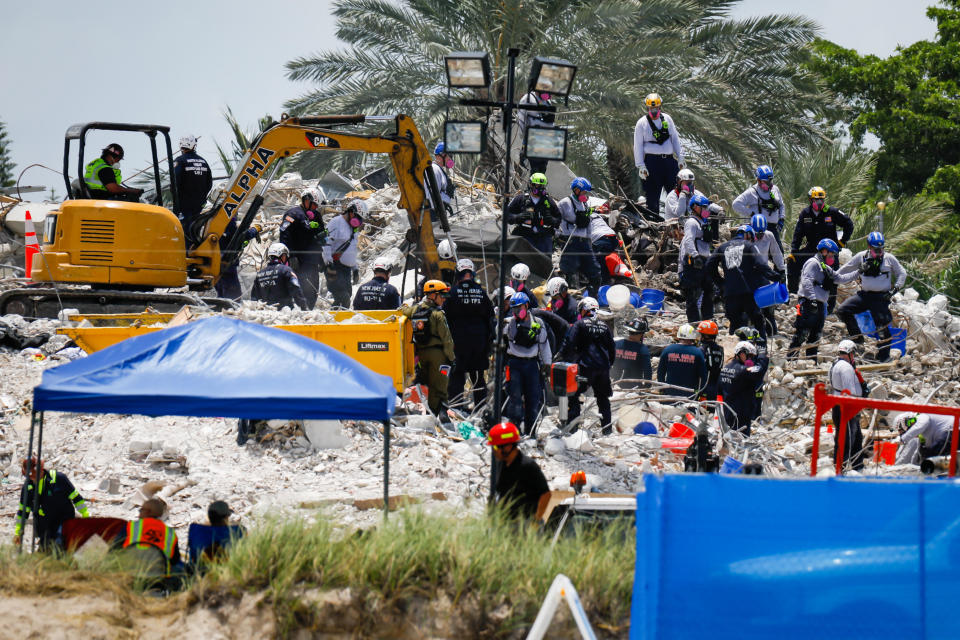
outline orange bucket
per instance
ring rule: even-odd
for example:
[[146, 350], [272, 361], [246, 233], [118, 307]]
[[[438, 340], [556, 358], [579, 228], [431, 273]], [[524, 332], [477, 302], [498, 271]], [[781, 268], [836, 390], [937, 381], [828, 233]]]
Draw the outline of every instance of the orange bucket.
[[887, 465], [895, 465], [896, 453], [899, 444], [895, 441], [886, 441], [882, 442], [876, 441], [873, 443], [874, 447], [874, 453], [873, 462], [879, 462], [882, 460]]
[[695, 431], [689, 426], [679, 422], [674, 422], [667, 435], [668, 438], [672, 438], [691, 439], [695, 437]]

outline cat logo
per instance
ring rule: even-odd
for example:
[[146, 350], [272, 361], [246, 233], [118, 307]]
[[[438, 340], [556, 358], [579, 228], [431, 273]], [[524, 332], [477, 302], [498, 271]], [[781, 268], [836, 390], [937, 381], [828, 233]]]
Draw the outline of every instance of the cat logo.
[[305, 135], [308, 143], [315, 148], [340, 148], [340, 145], [338, 141], [320, 133], [316, 132], [306, 132]]

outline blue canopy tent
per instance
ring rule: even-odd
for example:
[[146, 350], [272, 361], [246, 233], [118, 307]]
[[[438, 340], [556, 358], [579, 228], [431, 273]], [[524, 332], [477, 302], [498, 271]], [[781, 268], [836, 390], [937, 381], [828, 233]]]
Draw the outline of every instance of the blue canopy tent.
[[373, 372], [351, 358], [323, 344], [291, 332], [219, 316], [128, 339], [87, 357], [43, 372], [42, 383], [35, 388], [29, 450], [33, 450], [34, 430], [37, 426], [37, 459], [42, 447], [43, 411], [213, 417], [304, 419], [343, 419], [376, 420], [384, 422], [384, 502], [388, 506], [390, 418], [394, 411], [396, 394], [390, 378]]

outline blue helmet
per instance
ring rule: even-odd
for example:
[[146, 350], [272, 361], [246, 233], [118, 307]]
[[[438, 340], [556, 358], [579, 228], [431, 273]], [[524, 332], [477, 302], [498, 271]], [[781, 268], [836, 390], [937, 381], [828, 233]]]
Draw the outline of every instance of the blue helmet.
[[445, 153], [445, 143], [443, 142], [438, 142], [434, 150], [434, 155], [441, 155]]
[[772, 180], [774, 175], [772, 168], [768, 165], [761, 165], [756, 168], [755, 175], [758, 180]]
[[689, 206], [697, 205], [702, 207], [706, 207], [710, 205], [710, 200], [705, 196], [696, 192], [689, 200]]
[[748, 238], [751, 240], [756, 240], [756, 235], [753, 227], [749, 225], [741, 225], [737, 230], [735, 236], [740, 237]]
[[510, 307], [516, 307], [522, 305], [530, 305], [530, 300], [527, 294], [523, 292], [517, 292], [511, 297], [510, 302]]
[[575, 189], [579, 189], [583, 191], [592, 192], [592, 185], [589, 180], [583, 177], [576, 177], [571, 183], [570, 187], [571, 191]]
[[767, 222], [765, 216], [761, 214], [756, 214], [752, 216], [750, 224], [753, 229], [758, 236], [764, 234], [767, 229]]
[[829, 238], [825, 238], [820, 240], [817, 246], [817, 250], [821, 251], [825, 249], [831, 252], [835, 253], [839, 253], [839, 247], [835, 241]]
[[868, 235], [867, 240], [868, 245], [872, 247], [883, 247], [885, 243], [884, 237], [882, 233], [877, 231], [873, 231]]

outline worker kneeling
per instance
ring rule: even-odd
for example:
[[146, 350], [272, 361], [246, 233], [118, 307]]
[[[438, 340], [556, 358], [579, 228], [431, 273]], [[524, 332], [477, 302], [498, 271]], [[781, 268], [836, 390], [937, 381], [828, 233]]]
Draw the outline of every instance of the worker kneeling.
[[291, 308], [295, 305], [304, 310], [308, 308], [298, 277], [289, 265], [289, 250], [283, 243], [275, 242], [269, 247], [267, 252], [268, 264], [257, 273], [251, 292], [252, 299], [278, 305], [279, 308], [287, 307]]
[[552, 361], [552, 354], [545, 328], [530, 311], [530, 300], [526, 293], [518, 292], [513, 295], [510, 302], [512, 315], [503, 330], [507, 341], [507, 365], [509, 369], [507, 414], [515, 424], [523, 421], [525, 435], [532, 434], [541, 405], [543, 392], [540, 370], [541, 366], [549, 366]]
[[756, 347], [750, 342], [742, 341], [737, 343], [733, 358], [720, 372], [720, 383], [719, 390], [724, 402], [724, 419], [729, 426], [746, 436], [750, 436], [754, 407], [755, 391], [758, 383], [763, 377], [766, 366], [766, 356], [758, 356]]
[[518, 428], [511, 422], [502, 422], [492, 427], [488, 435], [487, 444], [493, 447], [494, 456], [497, 460], [496, 487], [497, 503], [502, 506], [509, 517], [517, 519], [533, 520], [536, 515], [540, 499], [550, 491], [545, 477], [536, 462], [523, 454], [518, 445], [521, 438]]
[[438, 416], [442, 423], [450, 423], [446, 411], [447, 407], [449, 374], [455, 360], [454, 343], [442, 307], [450, 288], [447, 284], [439, 280], [429, 280], [424, 283], [424, 295], [420, 303], [402, 308], [402, 313], [410, 319], [413, 329], [413, 338], [418, 366], [418, 381], [428, 386], [428, 404], [431, 411]]
[[[585, 378], [588, 385], [593, 389], [601, 419], [602, 435], [612, 434], [612, 418], [610, 400], [612, 393], [610, 370], [616, 356], [616, 349], [610, 328], [598, 316], [599, 304], [593, 297], [585, 297], [579, 304], [581, 318], [575, 322], [568, 332], [560, 349], [560, 360], [578, 363], [579, 374]], [[581, 405], [579, 392], [571, 397], [568, 413], [568, 425], [574, 422], [580, 415]], [[575, 426], [573, 432], [579, 427]]]
[[926, 459], [939, 456], [948, 455], [952, 436], [954, 417], [949, 415], [927, 414], [920, 414], [913, 412], [906, 412], [899, 415], [895, 421], [895, 426], [900, 436], [901, 443], [895, 464], [919, 464]]

